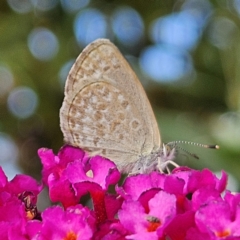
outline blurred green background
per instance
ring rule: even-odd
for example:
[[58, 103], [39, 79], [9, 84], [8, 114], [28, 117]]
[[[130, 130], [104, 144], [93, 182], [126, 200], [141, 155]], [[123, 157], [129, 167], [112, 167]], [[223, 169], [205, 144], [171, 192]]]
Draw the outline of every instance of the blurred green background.
[[75, 59], [86, 45], [97, 38], [106, 37], [116, 44], [132, 66], [145, 88], [155, 112], [159, 125], [163, 141], [184, 140], [220, 145], [220, 150], [210, 150], [187, 145], [182, 147], [199, 156], [200, 161], [180, 153], [178, 163], [199, 169], [208, 168], [217, 172], [223, 169], [233, 176], [237, 183], [240, 179], [240, 73], [240, 0], [221, 0], [217, 1], [201, 0], [172, 1], [160, 0], [117, 1], [89, 0], [9, 0], [0, 2], [0, 164], [10, 178], [21, 171], [40, 179], [41, 165], [36, 151], [42, 147], [52, 148], [56, 153], [63, 144], [63, 139], [59, 124], [59, 110], [62, 104], [64, 83], [69, 70]]

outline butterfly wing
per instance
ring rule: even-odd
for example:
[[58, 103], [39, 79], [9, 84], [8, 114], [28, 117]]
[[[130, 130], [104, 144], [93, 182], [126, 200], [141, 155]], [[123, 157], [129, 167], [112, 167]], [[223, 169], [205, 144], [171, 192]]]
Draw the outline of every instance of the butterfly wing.
[[127, 165], [138, 160], [140, 155], [147, 155], [152, 151], [158, 149], [160, 145], [160, 136], [157, 123], [153, 112], [145, 92], [137, 77], [125, 59], [114, 45], [109, 40], [103, 39], [98, 39], [87, 46], [79, 56], [71, 69], [66, 81], [64, 102], [60, 110], [60, 125], [64, 136], [64, 140], [71, 145], [80, 147], [86, 150], [92, 155], [99, 154], [112, 160], [122, 169]]

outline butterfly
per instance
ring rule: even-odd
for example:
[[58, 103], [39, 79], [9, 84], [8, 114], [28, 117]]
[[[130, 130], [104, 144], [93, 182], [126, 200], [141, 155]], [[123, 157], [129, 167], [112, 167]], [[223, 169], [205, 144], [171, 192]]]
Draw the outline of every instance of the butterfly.
[[77, 58], [68, 75], [65, 86], [65, 95], [62, 106], [60, 110], [60, 126], [63, 133], [65, 142], [73, 146], [80, 147], [88, 152], [91, 156], [96, 155], [100, 155], [113, 161], [121, 172], [130, 174], [141, 173], [148, 173], [154, 170], [163, 171], [169, 163], [177, 166], [173, 161], [175, 156], [177, 147], [176, 142], [165, 144], [161, 141], [159, 128], [149, 101], [143, 87], [134, 72], [129, 65], [116, 46], [107, 39], [98, 39], [88, 45]]

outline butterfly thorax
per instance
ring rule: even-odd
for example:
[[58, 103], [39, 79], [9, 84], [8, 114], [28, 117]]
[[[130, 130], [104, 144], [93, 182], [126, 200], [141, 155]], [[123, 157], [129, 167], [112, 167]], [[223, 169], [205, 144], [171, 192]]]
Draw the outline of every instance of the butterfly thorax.
[[144, 173], [149, 173], [156, 170], [162, 172], [164, 171], [168, 164], [172, 164], [175, 165], [173, 161], [175, 157], [176, 153], [176, 146], [168, 145], [169, 144], [164, 144], [156, 150], [152, 152], [149, 154], [139, 156], [139, 159], [138, 159], [136, 164], [129, 166], [129, 171], [131, 168], [131, 174]]

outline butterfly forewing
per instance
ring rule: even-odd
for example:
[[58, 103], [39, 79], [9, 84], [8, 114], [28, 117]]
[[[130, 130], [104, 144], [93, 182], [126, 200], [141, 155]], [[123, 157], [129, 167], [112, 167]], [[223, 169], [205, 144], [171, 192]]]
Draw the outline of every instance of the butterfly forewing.
[[122, 170], [129, 164], [137, 161], [141, 155], [147, 155], [159, 148], [160, 144], [160, 136], [156, 120], [147, 97], [143, 88], [132, 69], [116, 47], [109, 41], [105, 39], [99, 39], [88, 45], [78, 57], [68, 76], [65, 87], [65, 96], [62, 107], [60, 111], [60, 125], [66, 142], [72, 145], [80, 147], [86, 150], [92, 155], [99, 154], [113, 160]]

